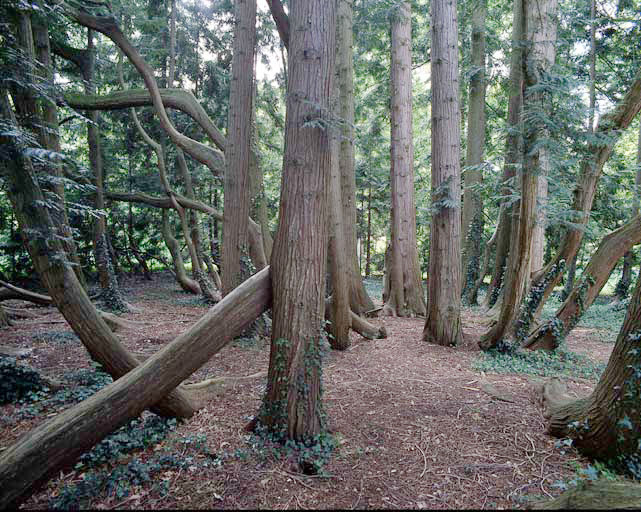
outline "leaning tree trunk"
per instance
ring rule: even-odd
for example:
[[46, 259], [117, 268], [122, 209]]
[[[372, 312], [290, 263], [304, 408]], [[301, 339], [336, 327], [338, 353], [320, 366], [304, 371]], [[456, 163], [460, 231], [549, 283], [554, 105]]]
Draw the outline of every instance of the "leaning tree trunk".
[[608, 280], [619, 259], [633, 247], [641, 242], [641, 214], [637, 216], [625, 225], [605, 236], [584, 271], [579, 283], [572, 291], [556, 313], [555, 317], [541, 326], [528, 337], [523, 344], [525, 348], [554, 350], [580, 320], [585, 311], [591, 306]]
[[0, 509], [15, 507], [59, 471], [73, 463], [77, 458], [109, 434], [140, 414], [145, 409], [156, 404], [219, 351], [269, 307], [271, 299], [270, 275], [268, 267], [251, 278], [222, 300], [194, 325], [139, 366], [87, 399], [41, 424], [0, 454]]
[[331, 166], [331, 154], [327, 126], [335, 60], [335, 3], [324, 0], [297, 0], [291, 3], [290, 20], [293, 27], [289, 40], [288, 63], [289, 77], [288, 90], [297, 92], [288, 95], [279, 222], [272, 255], [273, 315], [272, 340], [267, 388], [259, 418], [268, 430], [286, 439], [312, 443], [324, 429], [320, 391], [321, 379], [320, 345], [324, 312], [325, 273], [326, 263], [326, 199]]
[[638, 279], [626, 316], [607, 366], [596, 387], [589, 397], [568, 402], [557, 382], [553, 381], [544, 386], [544, 403], [549, 420], [548, 433], [559, 438], [571, 438], [575, 447], [583, 454], [591, 458], [604, 461], [612, 461], [625, 468], [627, 464], [638, 467], [641, 463], [639, 455], [639, 444], [641, 440], [641, 388], [639, 384], [639, 375], [641, 371], [641, 279]]
[[527, 291], [530, 277], [530, 266], [532, 242], [537, 213], [537, 185], [539, 175], [546, 172], [549, 162], [549, 156], [547, 150], [540, 142], [548, 137], [545, 125], [535, 120], [549, 114], [546, 96], [537, 86], [540, 82], [542, 75], [548, 71], [555, 61], [556, 21], [557, 0], [546, 0], [539, 2], [527, 0], [524, 3], [524, 32], [529, 45], [523, 59], [524, 93], [523, 116], [531, 120], [523, 126], [523, 165], [520, 174], [521, 195], [518, 205], [513, 208], [519, 210], [518, 218], [513, 218], [511, 231], [512, 237], [504, 284], [504, 294], [498, 319], [480, 339], [479, 346], [485, 350], [495, 347], [499, 341], [513, 334], [517, 327], [517, 319], [520, 305]]
[[486, 124], [485, 107], [486, 84], [485, 79], [485, 30], [486, 0], [479, 0], [474, 6], [472, 21], [471, 76], [469, 86], [469, 110], [468, 114], [466, 166], [464, 177], [465, 184], [462, 217], [462, 234], [463, 270], [464, 274], [463, 293], [467, 303], [474, 305], [478, 302], [475, 284], [478, 278], [482, 247], [481, 242], [483, 231], [483, 205], [480, 188], [483, 178], [481, 166], [484, 152]]
[[235, 17], [231, 85], [230, 89], [227, 145], [225, 149], [226, 169], [224, 177], [223, 241], [222, 250], [222, 271], [223, 293], [227, 294], [247, 278], [249, 270], [243, 260], [248, 260], [248, 228], [247, 221], [250, 211], [250, 177], [249, 173], [252, 126], [253, 67], [256, 32], [256, 0], [235, 1]]
[[[55, 304], [84, 345], [92, 358], [100, 363], [115, 380], [137, 366], [138, 362], [123, 346], [107, 325], [89, 299], [66, 258], [64, 249], [56, 236], [56, 231], [48, 211], [43, 207], [44, 197], [36, 178], [30, 159], [25, 156], [21, 141], [10, 135], [1, 135], [2, 149], [0, 171], [8, 185], [9, 196], [23, 233], [30, 235], [24, 237], [35, 267]], [[159, 413], [167, 416], [188, 417], [194, 413], [194, 407], [190, 400], [182, 391], [176, 390], [155, 407]], [[0, 118], [18, 131], [14, 121], [8, 97], [0, 89]]]
[[382, 314], [393, 316], [412, 316], [425, 314], [425, 305], [418, 256], [416, 236], [416, 214], [414, 196], [414, 160], [412, 133], [411, 16], [410, 3], [404, 0], [393, 14], [391, 22], [392, 45], [391, 58], [391, 178], [391, 261], [388, 267], [390, 288]]
[[[509, 183], [516, 178], [516, 170], [519, 166], [521, 161], [521, 146], [520, 121], [523, 98], [523, 72], [522, 68], [524, 31], [523, 8], [523, 0], [513, 0], [513, 19], [512, 24], [510, 72], [509, 79], [510, 93], [508, 106], [507, 133], [505, 151], [505, 158], [502, 177], [502, 195], [507, 196], [511, 195], [515, 189], [515, 185]], [[516, 205], [505, 201], [500, 205], [494, 268], [491, 281], [486, 294], [485, 303], [486, 307], [490, 308], [494, 306], [498, 299], [500, 291], [503, 287], [510, 245], [511, 228]]]
[[374, 306], [372, 301], [365, 289], [360, 271], [357, 249], [357, 230], [355, 161], [354, 102], [353, 22], [353, 0], [342, 0], [337, 3], [337, 58], [336, 63], [338, 80], [340, 109], [339, 114], [342, 121], [339, 160], [341, 176], [343, 217], [345, 238], [345, 246], [347, 255], [350, 302], [351, 308], [357, 315], [373, 310]]
[[463, 339], [460, 313], [462, 280], [461, 275], [461, 266], [460, 151], [460, 130], [458, 86], [457, 14], [456, 4], [447, 0], [432, 0], [432, 6], [432, 163], [432, 214], [429, 268], [427, 317], [423, 333], [423, 340], [442, 345], [456, 345]]
[[[574, 192], [573, 204], [571, 210], [576, 211], [576, 218], [572, 219], [573, 223], [568, 225], [566, 234], [557, 254], [544, 268], [533, 277], [531, 288], [542, 288], [542, 284], [552, 267], [559, 264], [562, 260], [566, 262], [572, 260], [579, 250], [590, 215], [598, 183], [604, 166], [611, 154], [614, 146], [620, 135], [626, 130], [641, 108], [641, 73], [639, 73], [625, 96], [614, 109], [600, 118], [594, 137], [597, 141], [591, 144], [588, 149], [589, 156], [581, 162], [580, 174]], [[562, 277], [558, 277], [548, 281], [543, 288], [542, 299], [538, 309], [541, 309]]]

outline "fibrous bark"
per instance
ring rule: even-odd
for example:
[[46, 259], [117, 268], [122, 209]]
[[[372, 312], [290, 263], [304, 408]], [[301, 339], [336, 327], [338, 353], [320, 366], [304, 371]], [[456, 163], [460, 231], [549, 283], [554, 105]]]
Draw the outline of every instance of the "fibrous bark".
[[227, 144], [225, 150], [226, 169], [224, 179], [224, 207], [222, 259], [222, 281], [224, 294], [228, 293], [247, 277], [248, 267], [240, 261], [247, 256], [248, 247], [247, 218], [250, 212], [250, 151], [252, 132], [253, 63], [256, 34], [256, 0], [237, 0], [235, 4], [234, 16], [235, 21], [229, 104]]
[[391, 27], [391, 169], [390, 177], [391, 187], [391, 259], [385, 270], [389, 273], [389, 292], [382, 314], [393, 316], [412, 316], [425, 314], [425, 302], [421, 280], [416, 237], [416, 214], [414, 196], [414, 161], [412, 123], [411, 31], [411, 10], [409, 2], [403, 1], [398, 5], [398, 9], [392, 13]]
[[273, 250], [272, 284], [274, 290], [272, 340], [267, 388], [259, 418], [269, 431], [296, 441], [312, 442], [324, 430], [321, 411], [320, 384], [321, 375], [320, 346], [324, 307], [326, 253], [326, 201], [331, 162], [330, 147], [327, 126], [335, 55], [335, 3], [324, 0], [299, 0], [291, 3], [291, 26], [296, 28], [290, 35], [288, 58], [289, 75], [287, 105], [287, 114], [279, 222]]
[[339, 165], [340, 169], [343, 229], [345, 238], [346, 264], [349, 292], [350, 308], [359, 315], [374, 309], [374, 305], [364, 286], [360, 270], [357, 247], [356, 177], [355, 168], [355, 137], [354, 126], [355, 122], [354, 91], [353, 18], [353, 0], [341, 0], [337, 2], [336, 63], [337, 86], [339, 91], [339, 104], [338, 115], [341, 120], [340, 131]]
[[485, 28], [486, 0], [480, 0], [473, 5], [471, 55], [471, 74], [469, 86], [469, 108], [467, 122], [467, 151], [465, 163], [467, 168], [464, 174], [464, 191], [461, 234], [462, 232], [463, 271], [464, 275], [463, 292], [465, 300], [470, 304], [477, 304], [475, 284], [478, 277], [482, 247], [481, 242], [483, 231], [483, 202], [479, 188], [483, 180], [482, 165], [485, 140], [485, 93], [486, 89], [485, 74]]
[[462, 282], [461, 273], [460, 137], [460, 118], [458, 84], [458, 59], [457, 40], [458, 34], [456, 4], [446, 0], [434, 0], [432, 4], [432, 57], [431, 61], [432, 77], [432, 217], [430, 233], [430, 247], [427, 316], [422, 338], [429, 342], [447, 346], [457, 345], [462, 339], [462, 330], [460, 314]]
[[574, 288], [551, 320], [545, 323], [533, 332], [523, 344], [525, 348], [554, 350], [564, 338], [579, 321], [584, 313], [592, 304], [608, 280], [619, 259], [633, 247], [641, 242], [641, 215], [637, 216], [625, 225], [605, 236], [583, 272], [580, 282]]

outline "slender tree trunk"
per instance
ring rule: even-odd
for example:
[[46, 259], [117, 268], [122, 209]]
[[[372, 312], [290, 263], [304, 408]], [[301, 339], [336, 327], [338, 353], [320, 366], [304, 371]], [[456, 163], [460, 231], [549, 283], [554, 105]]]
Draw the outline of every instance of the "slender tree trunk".
[[425, 304], [421, 279], [416, 238], [416, 214], [414, 198], [414, 160], [412, 133], [411, 20], [411, 9], [409, 1], [403, 1], [392, 15], [391, 26], [392, 41], [391, 74], [391, 179], [391, 261], [388, 267], [390, 288], [382, 314], [393, 316], [412, 316], [425, 314]]
[[546, 407], [546, 415], [549, 419], [548, 432], [555, 437], [572, 439], [574, 447], [588, 457], [604, 461], [613, 461], [625, 469], [626, 463], [639, 465], [639, 447], [641, 428], [641, 409], [639, 405], [641, 398], [638, 375], [641, 370], [641, 351], [639, 347], [641, 328], [641, 279], [639, 279], [620, 332], [606, 368], [592, 394], [588, 398], [577, 400], [566, 400], [558, 386], [548, 385], [544, 388], [544, 403]]
[[372, 227], [372, 189], [371, 184], [368, 190], [367, 215], [367, 228], [366, 251], [366, 257], [365, 274], [368, 278], [371, 273], [371, 249]]
[[[328, 264], [331, 282], [331, 300], [328, 310], [330, 324], [328, 330], [331, 335], [329, 342], [333, 349], [344, 350], [350, 346], [349, 331], [351, 321], [350, 308], [348, 256], [344, 231], [343, 210], [334, 206], [341, 203], [341, 173], [339, 165], [340, 135], [339, 129], [331, 128], [330, 137], [331, 159], [331, 168], [328, 199], [329, 238], [328, 243]], [[336, 111], [338, 100], [338, 85], [335, 80], [332, 95], [332, 110]], [[340, 4], [340, 0], [335, 3]]]
[[[248, 254], [248, 225], [247, 221], [250, 211], [250, 188], [249, 167], [252, 132], [253, 67], [256, 32], [256, 0], [237, 0], [235, 4], [235, 24], [229, 108], [228, 135], [225, 156], [227, 166], [224, 179], [224, 192], [222, 266], [223, 293], [227, 294], [245, 279], [249, 273], [247, 266]], [[247, 260], [243, 265], [242, 259]]]
[[[124, 300], [118, 284], [110, 256], [106, 225], [106, 215], [102, 214], [94, 219], [94, 250], [96, 265], [102, 290], [102, 299], [109, 309], [117, 311], [126, 311], [130, 308]], [[106, 213], [104, 191], [104, 162], [102, 156], [99, 122], [99, 114], [96, 110], [87, 113], [90, 121], [87, 125], [87, 138], [89, 150], [89, 157], [90, 165], [94, 179], [95, 191], [95, 208]], [[82, 61], [84, 65], [80, 67], [84, 82], [85, 94], [95, 94], [95, 53], [93, 37], [93, 30], [87, 29], [87, 41], [86, 58]]]
[[289, 42], [288, 61], [289, 77], [288, 90], [297, 92], [287, 96], [287, 114], [279, 222], [273, 250], [272, 284], [274, 289], [272, 339], [267, 388], [259, 418], [268, 429], [285, 439], [312, 442], [324, 429], [320, 394], [321, 376], [320, 345], [324, 306], [326, 255], [326, 199], [331, 166], [330, 144], [327, 131], [317, 126], [304, 126], [313, 119], [321, 125], [329, 113], [335, 58], [335, 3], [324, 0], [291, 1], [290, 19], [293, 29]]
[[525, 341], [524, 346], [531, 349], [540, 348], [551, 350], [556, 349], [563, 339], [580, 320], [582, 316], [599, 294], [622, 255], [629, 252], [631, 248], [641, 242], [641, 216], [637, 216], [625, 225], [605, 236], [584, 271], [580, 282], [572, 291], [557, 312], [554, 318], [540, 327]]
[[462, 282], [461, 273], [461, 220], [460, 197], [461, 182], [460, 169], [460, 130], [458, 86], [458, 56], [457, 43], [458, 35], [456, 3], [446, 0], [433, 0], [431, 5], [432, 33], [432, 202], [433, 211], [431, 227], [427, 314], [423, 335], [425, 341], [446, 346], [456, 345], [463, 339], [460, 315]]
[[465, 184], [462, 217], [463, 267], [465, 280], [463, 284], [465, 299], [470, 304], [476, 304], [476, 293], [472, 293], [475, 283], [478, 278], [481, 253], [482, 249], [481, 242], [483, 231], [483, 203], [479, 187], [483, 182], [482, 165], [485, 140], [485, 93], [486, 89], [485, 76], [485, 28], [486, 0], [479, 0], [474, 6], [472, 17], [472, 35], [471, 56], [472, 74], [469, 86], [469, 104], [467, 138], [466, 170], [464, 176]]
[[0, 305], [0, 329], [11, 325], [10, 322], [9, 318], [7, 314], [3, 308], [1, 304]]
[[[507, 133], [502, 181], [502, 194], [506, 196], [512, 194], [516, 187], [513, 182], [516, 176], [516, 171], [521, 162], [521, 143], [520, 122], [521, 110], [523, 101], [522, 92], [523, 75], [522, 68], [524, 32], [523, 7], [523, 0], [514, 0], [513, 4], [512, 39], [509, 82], [510, 86], [510, 94], [508, 108]], [[500, 207], [494, 269], [491, 281], [487, 293], [485, 303], [487, 307], [492, 308], [497, 301], [500, 291], [503, 286], [510, 245], [511, 229], [515, 205], [504, 201]]]
[[[523, 128], [523, 166], [519, 178], [521, 189], [521, 197], [518, 205], [519, 217], [512, 220], [510, 253], [508, 260], [504, 286], [504, 295], [498, 319], [482, 337], [478, 345], [485, 350], [494, 347], [498, 342], [514, 333], [520, 305], [528, 289], [530, 273], [532, 241], [536, 219], [537, 195], [537, 184], [539, 175], [545, 172], [549, 163], [549, 158], [545, 147], [538, 142], [548, 136], [545, 126], [535, 121], [529, 121]], [[528, 112], [537, 113], [539, 118], [543, 115], [549, 115], [545, 94], [536, 88], [543, 74], [547, 72], [555, 61], [556, 21], [557, 0], [544, 0], [537, 2], [526, 0], [524, 4], [524, 30], [529, 46], [522, 61], [524, 81], [524, 99], [523, 108]], [[527, 119], [536, 119], [537, 117], [528, 115]]]
[[561, 300], [565, 301], [573, 289], [574, 287], [577, 265], [577, 256], [575, 256], [572, 261], [568, 270], [565, 285], [564, 283], [564, 288], [561, 294]]
[[351, 309], [358, 314], [362, 314], [375, 308], [364, 287], [360, 270], [357, 248], [357, 230], [355, 160], [354, 143], [355, 139], [354, 126], [354, 75], [353, 52], [353, 0], [340, 0], [337, 6], [337, 69], [340, 104], [339, 115], [342, 122], [342, 134], [340, 142], [339, 164], [341, 173], [343, 217], [348, 269], [349, 289]]

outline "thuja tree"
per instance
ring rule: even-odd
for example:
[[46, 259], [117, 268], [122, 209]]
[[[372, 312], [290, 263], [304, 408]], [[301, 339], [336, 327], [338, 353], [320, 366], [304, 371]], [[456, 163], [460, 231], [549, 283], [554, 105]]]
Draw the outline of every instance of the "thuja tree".
[[411, 12], [409, 2], [402, 2], [391, 12], [391, 177], [391, 229], [389, 259], [386, 263], [386, 279], [389, 284], [383, 314], [394, 316], [407, 316], [422, 315], [426, 312], [421, 283], [416, 238], [416, 217], [414, 193], [414, 156], [412, 135]]
[[455, 4], [446, 0], [434, 0], [432, 4], [432, 164], [432, 214], [427, 317], [423, 334], [424, 340], [443, 345], [456, 345], [462, 338], [460, 315], [461, 292], [460, 237], [461, 218], [460, 201], [460, 129], [458, 97], [457, 13]]
[[322, 432], [320, 347], [324, 309], [326, 241], [326, 197], [331, 163], [328, 120], [335, 54], [335, 3], [322, 0], [295, 0], [290, 3], [290, 23], [294, 28], [289, 36], [287, 113], [279, 224], [272, 255], [273, 314], [272, 337], [267, 389], [259, 416], [260, 422], [270, 431], [286, 439], [312, 443]]
[[544, 398], [547, 409], [546, 414], [549, 418], [548, 432], [555, 437], [571, 438], [575, 447], [585, 456], [604, 461], [612, 461], [629, 472], [637, 478], [641, 478], [641, 454], [638, 449], [641, 439], [641, 349], [641, 279], [638, 279], [625, 319], [607, 366], [596, 387], [589, 397], [568, 402], [557, 382], [548, 383], [544, 388]]

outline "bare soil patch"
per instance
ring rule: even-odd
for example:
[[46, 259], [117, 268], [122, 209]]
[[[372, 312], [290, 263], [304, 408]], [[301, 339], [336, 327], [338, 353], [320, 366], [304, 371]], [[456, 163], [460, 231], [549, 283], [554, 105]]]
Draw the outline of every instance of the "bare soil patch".
[[[463, 316], [465, 341], [459, 348], [436, 347], [421, 341], [423, 319], [384, 318], [389, 338], [371, 342], [352, 334], [352, 345], [346, 352], [329, 352], [324, 363], [324, 399], [329, 428], [339, 443], [320, 475], [308, 476], [299, 473], [291, 459], [278, 457], [243, 429], [259, 408], [266, 377], [230, 381], [202, 394], [203, 407], [193, 419], [177, 427], [166, 441], [132, 456], [144, 460], [172, 440], [200, 435], [217, 463], [204, 467], [200, 462], [212, 456], [186, 447], [176, 449], [176, 456], [193, 456], [194, 466], [158, 473], [154, 480], [166, 482], [163, 491], [151, 483], [133, 487], [129, 496], [103, 495], [91, 505], [97, 508], [222, 508], [346, 508], [523, 508], [525, 497], [542, 499], [560, 494], [554, 483], [574, 477], [578, 466], [587, 463], [571, 450], [563, 453], [545, 433], [544, 419], [528, 376], [516, 374], [484, 375], [471, 368], [478, 353], [477, 341], [484, 327], [479, 309], [466, 309]], [[126, 346], [141, 357], [152, 354], [207, 312], [193, 297], [178, 290], [168, 276], [150, 282], [126, 281], [127, 299], [140, 311], [123, 316], [140, 324], [118, 334]], [[35, 349], [26, 362], [57, 379], [64, 371], [90, 366], [88, 355], [54, 308], [36, 309], [47, 316], [0, 331], [1, 344]], [[211, 377], [252, 375], [267, 369], [269, 352], [268, 342], [251, 343], [240, 341], [231, 344], [188, 380], [194, 382]], [[4, 448], [47, 417], [11, 421], [19, 406], [0, 406], [0, 448]], [[62, 486], [82, 480], [83, 473], [71, 469], [50, 482], [24, 505], [30, 508], [46, 508], [50, 497], [60, 492]], [[580, 351], [597, 360], [607, 360], [612, 345], [589, 341], [589, 331], [578, 329], [568, 340], [569, 349]], [[593, 382], [576, 379], [568, 387], [579, 396], [588, 394]], [[483, 388], [488, 383], [509, 401], [498, 399]]]

